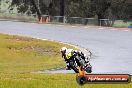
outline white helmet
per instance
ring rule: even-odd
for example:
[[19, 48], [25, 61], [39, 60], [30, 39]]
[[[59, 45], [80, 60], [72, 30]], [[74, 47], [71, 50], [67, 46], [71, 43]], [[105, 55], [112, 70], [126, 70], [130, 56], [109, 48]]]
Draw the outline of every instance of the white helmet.
[[67, 50], [67, 48], [65, 47], [63, 47], [59, 50], [62, 52], [66, 52]]

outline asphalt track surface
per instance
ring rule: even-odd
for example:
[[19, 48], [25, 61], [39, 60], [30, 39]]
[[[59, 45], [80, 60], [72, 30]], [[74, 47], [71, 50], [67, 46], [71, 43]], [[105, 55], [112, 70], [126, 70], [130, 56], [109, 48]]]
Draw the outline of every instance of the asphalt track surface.
[[[132, 74], [132, 31], [130, 30], [119, 30], [115, 28], [100, 27], [86, 26], [80, 26], [60, 25], [44, 24], [26, 23], [20, 22], [4, 21], [0, 21], [0, 33], [17, 35], [28, 36], [36, 38], [44, 39], [48, 39], [53, 40], [65, 42], [72, 44], [78, 45], [90, 50], [93, 54], [92, 58], [91, 59], [91, 63], [93, 67], [93, 73], [125, 73]], [[60, 70], [58, 71], [61, 72], [69, 72], [70, 74], [70, 71]]]

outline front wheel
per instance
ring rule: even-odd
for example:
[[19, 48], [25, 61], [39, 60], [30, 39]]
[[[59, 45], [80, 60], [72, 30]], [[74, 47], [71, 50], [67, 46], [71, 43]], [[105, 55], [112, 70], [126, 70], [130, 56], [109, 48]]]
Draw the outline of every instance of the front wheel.
[[84, 76], [77, 76], [76, 80], [78, 84], [82, 85], [86, 83], [87, 80], [86, 79]]

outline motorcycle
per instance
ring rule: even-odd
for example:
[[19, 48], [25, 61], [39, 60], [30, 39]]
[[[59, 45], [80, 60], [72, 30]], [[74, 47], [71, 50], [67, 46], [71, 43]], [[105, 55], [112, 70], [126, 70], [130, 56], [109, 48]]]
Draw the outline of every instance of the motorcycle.
[[69, 67], [75, 71], [76, 73], [80, 73], [79, 72], [80, 67], [82, 69], [83, 68], [87, 73], [91, 73], [92, 71], [92, 67], [90, 63], [89, 64], [89, 60], [88, 62], [84, 62], [86, 61], [80, 57], [79, 56], [79, 61], [78, 61], [80, 65], [81, 66], [78, 66], [77, 61], [78, 60], [73, 59], [75, 60], [70, 60], [69, 63]]

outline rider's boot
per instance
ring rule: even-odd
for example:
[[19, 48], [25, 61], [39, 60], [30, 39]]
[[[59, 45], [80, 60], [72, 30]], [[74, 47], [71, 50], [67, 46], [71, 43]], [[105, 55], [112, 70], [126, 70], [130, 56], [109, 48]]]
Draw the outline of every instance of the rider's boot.
[[70, 66], [68, 64], [66, 67], [66, 70], [71, 70]]

